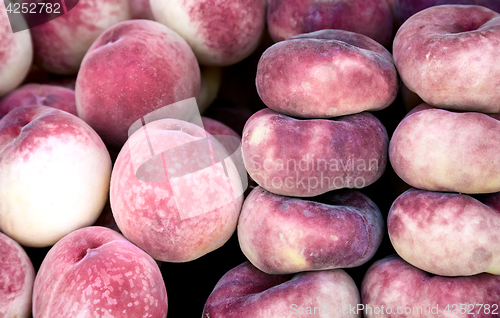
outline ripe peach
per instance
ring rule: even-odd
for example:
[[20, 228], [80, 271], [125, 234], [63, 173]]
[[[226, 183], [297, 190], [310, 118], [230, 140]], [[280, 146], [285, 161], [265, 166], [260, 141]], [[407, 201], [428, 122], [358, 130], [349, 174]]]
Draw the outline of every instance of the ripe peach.
[[33, 285], [35, 277], [35, 271], [32, 262], [22, 247], [12, 239], [0, 232], [0, 317], [11, 318], [9, 317], [24, 318], [31, 318], [32, 293]]
[[107, 199], [111, 169], [111, 160], [105, 145], [94, 130], [79, 118], [64, 111], [44, 106], [25, 106], [11, 111], [0, 120], [0, 229], [21, 244], [33, 247], [42, 247], [52, 245], [65, 235], [77, 229], [95, 223]]
[[250, 193], [244, 203], [238, 224], [238, 239], [243, 252], [254, 266], [269, 274], [283, 274], [340, 268], [354, 267], [364, 264], [372, 257], [381, 243], [384, 231], [384, 220], [377, 206], [366, 196], [355, 190], [334, 191], [310, 200], [281, 196], [270, 193], [260, 187], [256, 187]]
[[266, 5], [265, 0], [187, 0], [183, 1], [171, 0], [150, 0], [151, 6], [155, 20], [166, 25], [182, 36], [189, 44], [193, 50], [200, 64], [211, 66], [225, 66], [237, 63], [250, 55], [258, 45], [265, 26], [265, 15]]
[[76, 74], [78, 71], [83, 58], [89, 48], [99, 35], [114, 24], [131, 18], [131, 12], [128, 0], [79, 0], [77, 5], [65, 14], [51, 21], [32, 28], [31, 31], [35, 52], [35, 62], [45, 69], [53, 73], [62, 74]]
[[127, 140], [129, 127], [138, 119], [157, 109], [188, 98], [197, 96], [200, 88], [200, 70], [192, 50], [180, 36], [162, 24], [147, 20], [131, 20], [116, 24], [100, 35], [86, 54], [77, 78], [75, 91], [78, 115], [97, 131], [107, 145], [118, 150]]
[[76, 116], [77, 114], [76, 107], [75, 94], [74, 90], [59, 86], [51, 85], [27, 84], [15, 90], [1, 100], [0, 101], [0, 119], [13, 109], [24, 106], [47, 106], [66, 111]]
[[257, 90], [263, 102], [270, 108], [280, 113], [303, 118], [327, 118], [386, 108], [394, 101], [398, 91], [398, 77], [391, 54], [382, 45], [363, 35], [341, 30], [325, 30], [299, 35], [273, 45], [262, 54], [258, 64], [256, 79]]
[[128, 241], [121, 235], [112, 230], [101, 227], [87, 227], [75, 231], [64, 237], [51, 248], [44, 259], [36, 276], [33, 293], [33, 318], [92, 317], [113, 317], [117, 318], [138, 317], [166, 318], [168, 309], [166, 289], [162, 275], [155, 261], [146, 253]]

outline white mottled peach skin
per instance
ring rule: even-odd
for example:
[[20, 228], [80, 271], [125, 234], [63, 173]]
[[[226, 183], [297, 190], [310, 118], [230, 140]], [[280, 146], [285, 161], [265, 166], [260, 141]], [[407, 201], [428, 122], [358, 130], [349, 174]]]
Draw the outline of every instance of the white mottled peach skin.
[[22, 247], [12, 239], [0, 232], [0, 317], [5, 318], [31, 318], [32, 295], [33, 285], [35, 277], [35, 271], [32, 262]]
[[500, 44], [500, 14], [481, 6], [451, 5], [443, 5], [428, 8], [415, 14], [404, 23], [396, 34], [393, 44], [393, 51], [395, 64], [403, 82], [410, 90], [416, 93], [427, 103], [433, 106], [448, 109], [494, 113], [500, 112], [500, 63], [498, 63], [498, 48]]
[[390, 7], [385, 1], [373, 0], [268, 0], [269, 3], [267, 15], [267, 20], [270, 34], [276, 42], [284, 40], [296, 35], [326, 29], [337, 29], [359, 33], [371, 38], [383, 45], [388, 47], [391, 43], [393, 34], [393, 21]]
[[[288, 318], [297, 317], [302, 318], [309, 317], [320, 318], [335, 317], [358, 318], [362, 315], [355, 311], [350, 312], [349, 308], [356, 307], [359, 303], [359, 292], [352, 278], [344, 271], [340, 269], [312, 272], [306, 272], [293, 275], [269, 275], [259, 270], [250, 263], [246, 262], [228, 271], [219, 281], [204, 305], [203, 317], [266, 318]], [[345, 314], [334, 311], [337, 308], [343, 308]]]
[[53, 85], [33, 84], [28, 84], [14, 90], [0, 101], [0, 119], [10, 111], [15, 108], [26, 106], [47, 106], [62, 110], [77, 116], [75, 94], [74, 90], [65, 87]]
[[500, 164], [500, 150], [498, 146], [500, 142], [500, 116], [471, 112], [456, 112], [433, 108], [426, 104], [422, 104], [411, 111], [400, 123], [393, 134], [389, 147], [389, 159], [394, 170], [401, 179], [413, 187], [425, 190], [436, 191], [458, 192], [471, 194], [480, 193], [490, 193], [500, 191], [500, 176], [497, 169]]
[[430, 7], [434, 6], [450, 4], [463, 5], [480, 5], [488, 8], [497, 12], [500, 12], [500, 2], [497, 0], [388, 0], [393, 2], [394, 12], [396, 20], [399, 25], [403, 24], [407, 19], [418, 12]]
[[115, 231], [101, 227], [88, 227], [72, 232], [59, 241], [49, 250], [40, 267], [35, 280], [33, 294], [33, 318], [102, 317], [126, 318], [135, 317], [166, 318], [168, 309], [167, 294], [163, 278], [156, 262], [147, 254]]
[[78, 74], [75, 91], [78, 115], [97, 131], [109, 147], [119, 149], [128, 138], [128, 129], [136, 120], [157, 109], [198, 95], [200, 88], [200, 70], [192, 50], [180, 36], [162, 24], [147, 20], [130, 20], [115, 25], [99, 36], [87, 53]]
[[35, 54], [35, 63], [50, 72], [58, 74], [76, 74], [78, 71], [83, 58], [87, 51], [100, 34], [113, 25], [119, 22], [127, 20], [132, 17], [129, 0], [79, 0], [76, 6], [65, 14], [53, 20], [30, 29], [32, 34]]
[[[500, 193], [491, 194], [484, 198], [485, 204], [465, 194], [432, 192], [414, 189], [410, 189], [398, 197], [391, 207], [388, 218], [388, 230], [390, 239], [397, 253], [410, 264], [433, 274], [445, 276], [468, 276], [485, 272], [500, 275], [500, 235], [497, 230], [500, 226]], [[490, 200], [494, 206], [487, 205]]]
[[[212, 139], [211, 148], [212, 157], [196, 145], [196, 141], [201, 141], [209, 135], [203, 128], [184, 121], [173, 119], [161, 119], [145, 125], [148, 136], [156, 157], [161, 156], [159, 167], [149, 165], [147, 170], [136, 170], [137, 163], [144, 165], [151, 157], [148, 146], [140, 130], [136, 131], [129, 139], [120, 152], [112, 172], [110, 197], [112, 211], [116, 222], [122, 233], [130, 240], [158, 260], [172, 262], [185, 262], [196, 259], [222, 246], [234, 234], [242, 203], [242, 195], [234, 196], [235, 190], [229, 182], [236, 186], [242, 184], [235, 166], [231, 161], [226, 163], [226, 170], [222, 168], [221, 164], [213, 165], [212, 158], [227, 157], [226, 151], [220, 143]], [[192, 174], [178, 176], [184, 171]], [[165, 180], [154, 179], [163, 175]], [[139, 173], [148, 178], [139, 178]], [[223, 175], [227, 170], [228, 178]], [[147, 180], [159, 180], [154, 182]]]
[[[365, 307], [364, 318], [402, 318], [413, 317], [430, 318], [434, 317], [450, 318], [455, 317], [462, 318], [469, 317], [486, 318], [497, 317], [500, 311], [499, 305], [500, 301], [500, 276], [485, 273], [472, 276], [460, 277], [445, 277], [432, 275], [410, 265], [396, 255], [392, 255], [376, 262], [369, 268], [363, 279], [361, 287], [361, 298]], [[461, 303], [465, 306], [465, 310], [460, 307]], [[366, 308], [370, 306], [371, 310]]]
[[4, 1], [0, 5], [0, 97], [15, 89], [23, 80], [29, 72], [33, 58], [33, 47], [31, 35], [29, 30], [13, 33], [11, 28]]
[[343, 188], [362, 188], [375, 182], [384, 172], [387, 161], [388, 136], [385, 127], [376, 117], [367, 112], [330, 119], [297, 119], [280, 114], [270, 109], [263, 109], [252, 115], [245, 125], [242, 138], [242, 149], [245, 166], [251, 178], [266, 190], [276, 194], [300, 197], [311, 197], [333, 190]]
[[314, 271], [341, 268], [355, 267], [366, 263], [374, 254], [381, 243], [384, 231], [384, 220], [378, 207], [366, 196], [355, 190], [337, 190], [309, 200], [275, 195], [257, 186], [250, 193], [244, 203], [238, 224], [238, 239], [242, 251], [254, 266], [269, 274], [285, 274], [306, 271]]
[[357, 113], [369, 110], [378, 110], [388, 107], [394, 100], [398, 91], [398, 77], [391, 54], [382, 45], [363, 35], [341, 30], [323, 30], [299, 35], [273, 45], [262, 54], [258, 64], [256, 80], [257, 91], [263, 102], [270, 108], [280, 113], [303, 118], [327, 118]]
[[93, 224], [98, 217], [106, 201], [108, 195], [111, 170], [111, 160], [105, 145], [94, 130], [79, 118], [64, 111], [44, 106], [25, 106], [11, 111], [0, 120], [0, 229], [22, 245], [34, 247], [42, 247], [52, 245], [65, 235], [79, 228]]
[[258, 46], [265, 26], [266, 6], [265, 0], [151, 0], [150, 2], [155, 20], [166, 25], [182, 36], [189, 44], [193, 50], [200, 64], [210, 66], [226, 66], [237, 63], [250, 55]]

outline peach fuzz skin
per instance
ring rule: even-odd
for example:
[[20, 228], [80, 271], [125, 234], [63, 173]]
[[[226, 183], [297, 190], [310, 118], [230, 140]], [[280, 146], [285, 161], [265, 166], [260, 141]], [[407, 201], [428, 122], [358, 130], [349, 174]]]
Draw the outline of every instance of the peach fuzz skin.
[[399, 25], [403, 23], [410, 17], [418, 12], [430, 7], [434, 6], [451, 4], [460, 5], [480, 5], [488, 8], [496, 12], [500, 12], [500, 2], [496, 0], [388, 0], [393, 2], [395, 18]]
[[[445, 277], [432, 275], [412, 266], [397, 256], [392, 255], [374, 263], [367, 271], [361, 285], [361, 297], [365, 307], [370, 306], [372, 311], [364, 311], [364, 318], [398, 318], [413, 317], [430, 318], [435, 317], [450, 318], [454, 317], [463, 318], [468, 317], [487, 318], [496, 317], [492, 313], [495, 308], [497, 314], [500, 301], [500, 276], [489, 274], [482, 274], [465, 277]], [[409, 314], [396, 313], [398, 306], [400, 311], [408, 307], [413, 311]], [[460, 304], [467, 304], [466, 314], [460, 313]], [[489, 304], [490, 312], [485, 312], [485, 304]], [[373, 310], [376, 306], [380, 310], [378, 315]], [[430, 312], [429, 306], [434, 308], [438, 307], [438, 314], [433, 308]], [[386, 313], [389, 306], [392, 310], [392, 314]], [[383, 305], [384, 313], [379, 313]], [[444, 311], [449, 304], [448, 312]], [[453, 304], [457, 304], [456, 308]]]
[[151, 7], [155, 20], [169, 27], [179, 34], [189, 43], [201, 65], [214, 66], [226, 66], [237, 63], [250, 55], [258, 46], [265, 26], [266, 4], [265, 0], [150, 0]]
[[14, 89], [21, 83], [28, 73], [32, 64], [33, 56], [33, 47], [31, 35], [29, 30], [13, 33], [11, 27], [4, 2], [0, 6], [0, 97], [1, 97]]
[[180, 36], [162, 24], [147, 20], [130, 20], [115, 25], [100, 35], [89, 50], [84, 59], [77, 79], [75, 91], [78, 115], [94, 128], [109, 147], [119, 150], [128, 138], [128, 129], [137, 120], [157, 109], [198, 95], [200, 88], [200, 70], [192, 50]]
[[33, 247], [42, 247], [52, 245], [65, 235], [79, 228], [94, 224], [105, 204], [108, 195], [111, 170], [111, 162], [109, 154], [104, 144], [94, 130], [79, 118], [64, 111], [44, 106], [27, 106], [14, 109], [0, 120], [0, 229], [22, 245]]
[[392, 205], [388, 218], [388, 226], [389, 236], [396, 251], [401, 257], [414, 266], [431, 273], [444, 276], [468, 276], [485, 272], [500, 275], [500, 235], [497, 230], [500, 226], [500, 193], [490, 194], [484, 198], [485, 204], [467, 195], [451, 193], [442, 193], [411, 189], [399, 196]]
[[78, 71], [83, 58], [87, 51], [100, 34], [113, 25], [119, 22], [127, 20], [132, 17], [129, 0], [79, 0], [76, 6], [65, 14], [53, 20], [30, 29], [33, 39], [35, 54], [35, 62], [43, 68], [52, 73], [61, 74], [76, 74]]
[[[204, 129], [188, 122], [172, 119], [161, 119], [145, 125], [154, 152], [162, 157], [161, 167], [149, 169], [150, 176], [166, 175], [163, 169], [165, 165], [169, 179], [158, 182], [149, 182], [138, 178], [133, 166], [149, 162], [150, 156], [148, 145], [144, 140], [139, 130], [131, 136], [120, 152], [112, 172], [110, 197], [112, 211], [116, 222], [122, 233], [130, 240], [158, 260], [172, 262], [187, 262], [198, 258], [222, 246], [231, 236], [235, 230], [243, 199], [242, 195], [235, 197], [224, 176], [224, 171], [220, 165], [212, 166], [212, 160], [201, 154], [201, 148], [182, 150], [188, 144], [193, 144], [207, 137], [207, 133]], [[230, 161], [225, 163], [229, 178], [234, 184], [241, 182], [234, 164]], [[212, 138], [211, 143], [211, 150], [215, 157], [226, 157], [226, 152], [222, 145]], [[187, 212], [178, 204], [187, 201], [194, 203], [196, 213]], [[171, 174], [191, 168], [195, 171], [186, 176], [176, 177]], [[210, 167], [199, 170], [208, 162]], [[175, 164], [176, 162], [185, 163], [183, 166]]]
[[377, 206], [366, 196], [355, 190], [342, 190], [331, 192], [311, 200], [279, 196], [268, 192], [260, 187], [256, 187], [250, 193], [244, 203], [238, 224], [238, 238], [241, 249], [254, 266], [269, 274], [286, 274], [299, 272], [354, 267], [364, 264], [373, 256], [380, 244], [384, 233], [384, 220]]
[[421, 104], [410, 112], [399, 124], [392, 136], [389, 147], [389, 156], [391, 164], [398, 176], [411, 186], [424, 190], [435, 191], [458, 192], [471, 194], [482, 193], [491, 193], [500, 191], [500, 178], [497, 167], [500, 166], [500, 150], [497, 146], [500, 142], [500, 116], [469, 112], [456, 112], [433, 108], [425, 104]]
[[[337, 307], [343, 308], [356, 307], [359, 302], [359, 292], [352, 278], [341, 269], [313, 272], [306, 272], [293, 275], [270, 275], [260, 271], [247, 261], [229, 271], [221, 278], [208, 298], [203, 311], [203, 317], [265, 318], [317, 317], [321, 318], [334, 317], [358, 318], [362, 316], [357, 313], [336, 314], [333, 309]], [[318, 315], [321, 306], [327, 304], [334, 308], [324, 308]]]
[[74, 90], [60, 86], [37, 84], [27, 84], [15, 90], [1, 100], [0, 101], [0, 119], [13, 109], [24, 106], [47, 106], [62, 110], [72, 114], [76, 116], [77, 114], [75, 96]]
[[373, 183], [381, 176], [385, 169], [387, 158], [388, 136], [385, 128], [375, 116], [367, 112], [330, 119], [296, 119], [278, 113], [270, 109], [264, 109], [257, 112], [246, 122], [243, 132], [242, 147], [244, 163], [250, 177], [266, 190], [276, 194], [300, 197], [311, 197], [341, 188], [361, 188]]
[[51, 248], [44, 259], [36, 276], [33, 293], [33, 318], [101, 317], [111, 317], [120, 318], [137, 317], [166, 318], [168, 309], [166, 289], [162, 275], [155, 261], [147, 254], [115, 231], [101, 227], [87, 227], [68, 234]]
[[492, 113], [500, 113], [500, 64], [498, 60], [498, 48], [500, 44], [500, 14], [482, 6], [448, 5], [442, 5], [428, 8], [415, 14], [402, 25], [396, 34], [393, 44], [394, 60], [399, 74], [404, 84], [412, 91], [418, 94], [423, 101], [433, 106], [446, 109]]
[[385, 46], [389, 46], [392, 40], [393, 24], [391, 10], [389, 6], [385, 1], [373, 0], [268, 0], [269, 4], [268, 8], [267, 21], [272, 38], [276, 41], [281, 41], [296, 35], [326, 29], [338, 29], [359, 33], [371, 38]]
[[299, 35], [273, 45], [262, 54], [258, 64], [256, 80], [257, 91], [263, 102], [270, 108], [280, 113], [303, 118], [327, 118], [387, 108], [394, 100], [398, 91], [398, 77], [392, 56], [382, 45], [363, 35], [341, 30], [324, 30], [305, 34]]
[[0, 317], [31, 318], [32, 291], [35, 275], [35, 271], [30, 259], [22, 247], [12, 239], [0, 232]]

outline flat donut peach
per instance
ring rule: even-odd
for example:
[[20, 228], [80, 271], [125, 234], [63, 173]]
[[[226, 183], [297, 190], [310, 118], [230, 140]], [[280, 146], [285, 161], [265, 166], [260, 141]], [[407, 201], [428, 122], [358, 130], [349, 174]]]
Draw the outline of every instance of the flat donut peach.
[[311, 197], [341, 188], [362, 188], [376, 181], [384, 172], [387, 160], [388, 137], [384, 126], [375, 116], [367, 112], [331, 119], [295, 119], [268, 109], [263, 109], [248, 119], [242, 134], [242, 149], [245, 166], [251, 178], [266, 190], [276, 194], [300, 197]]
[[391, 207], [388, 218], [388, 230], [390, 239], [396, 251], [401, 257], [414, 266], [433, 274], [444, 276], [468, 276], [486, 272], [498, 275], [500, 271], [500, 235], [498, 231], [500, 224], [500, 193], [490, 194], [479, 201], [470, 196], [463, 194], [434, 192], [414, 189], [410, 189], [398, 197]]
[[482, 6], [452, 5], [443, 5], [428, 8], [412, 16], [402, 25], [395, 37], [393, 45], [394, 60], [401, 79], [408, 88], [419, 95], [424, 101], [432, 106], [449, 109], [496, 113], [500, 112], [500, 64], [498, 59], [500, 42], [500, 14]]
[[238, 239], [243, 252], [254, 266], [269, 274], [286, 274], [299, 272], [354, 267], [364, 264], [373, 256], [381, 242], [384, 231], [384, 221], [379, 209], [369, 198], [355, 190], [341, 190], [328, 193], [311, 201], [298, 198], [279, 196], [266, 191], [260, 187], [255, 187], [244, 202], [238, 225]]
[[391, 164], [398, 176], [411, 186], [424, 190], [469, 193], [467, 194], [500, 192], [500, 176], [497, 171], [500, 164], [500, 116], [471, 112], [456, 112], [435, 108], [422, 104], [414, 109], [401, 121], [392, 136], [389, 147], [389, 158]]
[[357, 113], [369, 110], [380, 110], [391, 104], [397, 95], [398, 87], [398, 78], [391, 54], [380, 44], [364, 35], [340, 30], [323, 30], [296, 36], [276, 44], [267, 49], [260, 58], [257, 70], [256, 82], [257, 90], [263, 102], [270, 108], [280, 113], [303, 118], [326, 118]]

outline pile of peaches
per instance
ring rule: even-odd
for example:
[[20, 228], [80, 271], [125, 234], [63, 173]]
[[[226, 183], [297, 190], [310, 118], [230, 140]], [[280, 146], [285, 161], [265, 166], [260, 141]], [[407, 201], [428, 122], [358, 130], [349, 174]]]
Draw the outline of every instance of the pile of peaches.
[[79, 0], [60, 16], [47, 15], [45, 24], [21, 8], [35, 1], [5, 1], [0, 4], [0, 318], [135, 317], [271, 318], [294, 317], [500, 317], [500, 0]]

